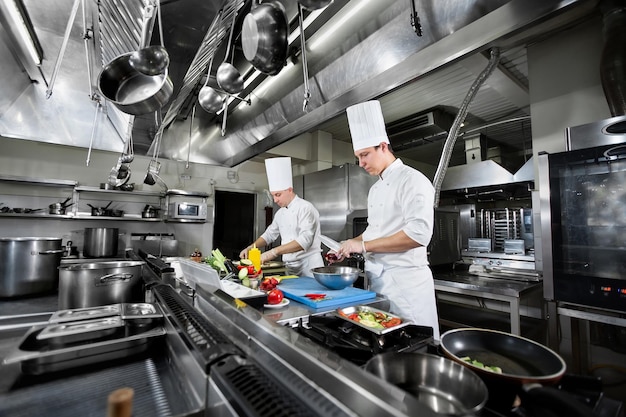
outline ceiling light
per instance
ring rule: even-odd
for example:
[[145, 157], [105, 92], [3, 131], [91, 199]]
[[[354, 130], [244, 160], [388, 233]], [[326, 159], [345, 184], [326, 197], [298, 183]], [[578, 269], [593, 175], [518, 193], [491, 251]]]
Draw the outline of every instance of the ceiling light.
[[27, 12], [21, 0], [8, 0], [0, 2], [0, 11], [4, 20], [6, 20], [7, 26], [12, 35], [16, 40], [23, 52], [25, 52], [36, 65], [40, 67], [42, 60], [42, 49], [35, 32]]
[[328, 28], [324, 28], [320, 35], [316, 38], [308, 45], [309, 49], [313, 50], [318, 48], [351, 18], [359, 11], [365, 6], [369, 3], [369, 0], [359, 0], [356, 5], [352, 7], [340, 18], [335, 22]]

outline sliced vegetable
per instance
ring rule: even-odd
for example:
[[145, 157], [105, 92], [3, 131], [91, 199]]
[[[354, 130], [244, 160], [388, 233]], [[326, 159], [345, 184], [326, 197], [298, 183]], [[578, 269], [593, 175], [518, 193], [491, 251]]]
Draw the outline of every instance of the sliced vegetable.
[[308, 293], [310, 294], [305, 294], [305, 298], [306, 297], [312, 300], [320, 300], [326, 298], [326, 294]]
[[247, 277], [248, 276], [248, 272], [247, 268], [244, 268], [239, 270], [238, 275], [239, 279], [243, 279]]
[[248, 259], [241, 259], [240, 262], [241, 265], [250, 266], [252, 266], [253, 265], [251, 261]]
[[473, 359], [468, 356], [467, 356], [460, 358], [461, 360], [479, 368], [487, 370], [496, 373], [501, 373], [503, 372], [501, 368], [497, 366], [489, 366], [485, 365], [481, 362]]

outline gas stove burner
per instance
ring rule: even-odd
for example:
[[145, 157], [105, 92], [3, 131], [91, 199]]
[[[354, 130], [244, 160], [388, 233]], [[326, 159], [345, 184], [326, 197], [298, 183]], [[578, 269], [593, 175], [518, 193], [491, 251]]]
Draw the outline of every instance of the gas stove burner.
[[380, 335], [331, 315], [310, 316], [306, 322], [300, 321], [295, 327], [297, 331], [312, 340], [354, 363], [361, 365], [378, 353], [389, 352], [410, 352], [422, 350], [432, 343], [432, 328], [414, 325], [409, 325], [395, 331]]

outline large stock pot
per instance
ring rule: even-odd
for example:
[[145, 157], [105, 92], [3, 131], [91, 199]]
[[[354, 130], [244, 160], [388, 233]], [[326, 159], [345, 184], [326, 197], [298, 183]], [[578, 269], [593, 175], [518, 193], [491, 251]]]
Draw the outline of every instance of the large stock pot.
[[142, 268], [145, 263], [141, 261], [103, 261], [90, 263], [73, 263], [59, 267], [59, 309], [68, 309], [90, 307], [120, 303], [143, 302], [145, 298], [142, 277]]
[[119, 229], [117, 228], [107, 228], [101, 227], [99, 228], [85, 228], [84, 233], [83, 255], [88, 258], [109, 258], [117, 256], [118, 249]]
[[61, 238], [47, 237], [14, 237], [10, 238], [0, 238], [0, 297], [15, 297], [57, 290], [59, 275], [58, 269], [63, 251]]

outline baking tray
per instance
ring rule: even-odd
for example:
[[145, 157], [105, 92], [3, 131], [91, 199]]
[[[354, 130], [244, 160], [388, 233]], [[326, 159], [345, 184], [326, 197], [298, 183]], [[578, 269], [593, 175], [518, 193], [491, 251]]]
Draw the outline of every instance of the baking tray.
[[125, 326], [125, 322], [118, 316], [107, 317], [88, 320], [82, 320], [74, 322], [66, 322], [47, 325], [42, 331], [37, 334], [36, 339], [39, 341], [46, 341], [55, 344], [69, 344], [82, 341], [95, 340], [112, 335]]
[[22, 339], [16, 348], [4, 358], [3, 364], [21, 363], [22, 373], [33, 375], [39, 375], [51, 372], [55, 372], [127, 357], [136, 354], [144, 352], [153, 344], [165, 336], [166, 332], [165, 328], [160, 325], [121, 337], [112, 337], [96, 342], [77, 342], [71, 345], [57, 348], [44, 341], [37, 340], [37, 335], [47, 326], [33, 326]]
[[[340, 308], [333, 312], [334, 315], [344, 320], [354, 324], [371, 332], [380, 335], [388, 333], [409, 325], [411, 322], [401, 317], [385, 311], [368, 306], [359, 305], [344, 308]], [[390, 317], [400, 319], [401, 321], [400, 325], [382, 329], [377, 329], [364, 325], [359, 322], [346, 317], [353, 313], [357, 313], [362, 312], [383, 313]]]
[[121, 305], [119, 304], [114, 304], [73, 309], [68, 309], [56, 311], [49, 319], [49, 323], [57, 323], [78, 321], [79, 320], [92, 319], [119, 315], [121, 311]]

